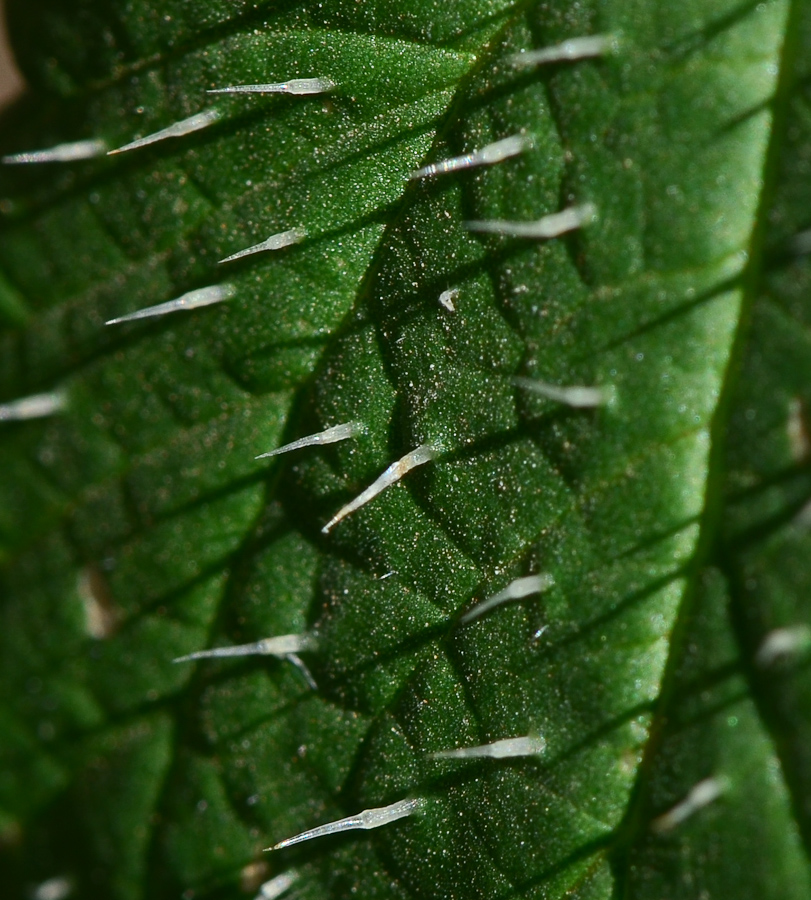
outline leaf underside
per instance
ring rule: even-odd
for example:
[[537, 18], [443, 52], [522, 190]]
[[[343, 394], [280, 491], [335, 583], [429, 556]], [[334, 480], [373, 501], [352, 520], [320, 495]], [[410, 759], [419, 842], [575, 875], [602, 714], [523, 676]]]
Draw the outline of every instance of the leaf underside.
[[[93, 137], [115, 148], [213, 107], [221, 117], [206, 129], [113, 157], [0, 171], [0, 402], [60, 389], [68, 408], [54, 418], [2, 424], [0, 499], [0, 852], [10, 897], [52, 877], [66, 877], [78, 897], [242, 897], [279, 872], [296, 872], [296, 898], [811, 897], [811, 680], [800, 649], [761, 665], [757, 652], [776, 629], [793, 633], [809, 619], [809, 304], [810, 267], [795, 236], [810, 226], [809, 7], [803, 3], [511, 3], [485, 0], [297, 3], [16, 1], [8, 14], [32, 94], [5, 115], [1, 148], [8, 153]], [[290, 660], [262, 656], [174, 665], [172, 659], [201, 649], [308, 631], [317, 644], [301, 654], [317, 689]], [[410, 797], [426, 801], [415, 816], [265, 854], [263, 848], [317, 825]], [[473, 233], [467, 221], [528, 221], [583, 203], [596, 207], [594, 222], [549, 241]], [[494, 165], [409, 181], [412, 171], [522, 133], [532, 148]], [[106, 321], [216, 283], [233, 286], [234, 298], [213, 307], [108, 327]], [[614, 41], [602, 58], [517, 68], [515, 53], [601, 33]], [[435, 456], [324, 534], [323, 526], [397, 459], [426, 444]], [[434, 759], [431, 753], [531, 734], [545, 738], [543, 754], [515, 759]], [[337, 88], [319, 96], [206, 95], [215, 86], [328, 77]], [[515, 377], [604, 388], [609, 402], [597, 409], [573, 408], [515, 384]], [[517, 578], [550, 573], [555, 585], [465, 623], [461, 616]], [[255, 461], [254, 457], [295, 439], [350, 421], [363, 427], [351, 440]], [[294, 227], [307, 235], [300, 243], [220, 266], [216, 261]], [[702, 783], [717, 799], [688, 807]], [[455, 288], [452, 311], [438, 299]]]

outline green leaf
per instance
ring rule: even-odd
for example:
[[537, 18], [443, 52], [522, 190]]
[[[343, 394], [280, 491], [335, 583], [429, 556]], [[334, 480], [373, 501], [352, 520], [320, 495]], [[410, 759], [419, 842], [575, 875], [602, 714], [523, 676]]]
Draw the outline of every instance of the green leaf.
[[[1, 423], [0, 538], [0, 852], [11, 896], [56, 889], [109, 898], [246, 896], [276, 874], [295, 875], [291, 898], [808, 897], [811, 824], [806, 592], [808, 465], [807, 259], [797, 234], [809, 225], [804, 177], [811, 152], [807, 94], [808, 3], [636, 3], [334, 2], [307, 4], [33, 2], [8, 4], [13, 37], [33, 92], [4, 116], [3, 153], [94, 138], [115, 149], [208, 110], [207, 126], [108, 157], [0, 170], [0, 401], [57, 391], [66, 406], [49, 417]], [[417, 811], [372, 830], [337, 834], [267, 853], [262, 850], [317, 825], [417, 798]], [[171, 662], [185, 654], [291, 634], [310, 636], [300, 655]], [[475, 230], [475, 222], [530, 222], [566, 209], [574, 227], [543, 240]], [[575, 38], [604, 35], [604, 53], [526, 67], [515, 55]], [[487, 165], [410, 178], [422, 166], [464, 156], [519, 135], [523, 151]], [[114, 325], [103, 323], [211, 286], [224, 286], [217, 304]], [[543, 752], [505, 758], [436, 758], [435, 753], [540, 735]], [[206, 94], [211, 88], [328, 79], [324, 93]], [[255, 460], [280, 445], [352, 422], [351, 438]], [[336, 522], [333, 517], [400, 459], [402, 477]], [[536, 574], [542, 588], [479, 612], [477, 604]], [[567, 404], [567, 387], [598, 387], [605, 404]], [[274, 235], [283, 246], [217, 263]]]

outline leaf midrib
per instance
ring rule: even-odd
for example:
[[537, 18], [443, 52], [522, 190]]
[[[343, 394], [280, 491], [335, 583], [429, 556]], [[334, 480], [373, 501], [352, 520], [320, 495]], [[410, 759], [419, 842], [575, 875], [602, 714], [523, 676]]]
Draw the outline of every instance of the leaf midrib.
[[[692, 558], [686, 567], [687, 585], [672, 632], [666, 665], [635, 787], [624, 819], [618, 828], [612, 854], [616, 862], [612, 867], [617, 883], [617, 897], [627, 898], [631, 879], [631, 850], [638, 842], [647, 824], [644, 813], [647, 807], [652, 768], [661, 747], [669, 712], [678, 696], [676, 678], [685, 650], [689, 624], [695, 608], [701, 572], [707, 566], [720, 565], [723, 572], [723, 519], [726, 501], [724, 490], [726, 462], [726, 444], [736, 391], [742, 372], [744, 356], [751, 332], [752, 310], [760, 292], [767, 242], [768, 212], [776, 192], [780, 151], [788, 126], [789, 103], [795, 86], [794, 65], [799, 49], [800, 0], [790, 0], [784, 28], [784, 39], [776, 87], [771, 99], [772, 122], [763, 167], [763, 176], [754, 223], [748, 244], [746, 265], [736, 280], [739, 286], [739, 316], [720, 396], [710, 424], [710, 458], [698, 541]], [[740, 643], [740, 633], [736, 631], [735, 638], [741, 658], [746, 659], [746, 648]], [[757, 697], [748, 666], [743, 666], [752, 695]], [[725, 18], [726, 28], [735, 23], [737, 15]], [[767, 732], [771, 735], [759, 706], [758, 715]], [[792, 783], [784, 775], [783, 780], [792, 791]], [[806, 856], [811, 861], [809, 847], [805, 845]], [[793, 803], [799, 802], [792, 792]]]

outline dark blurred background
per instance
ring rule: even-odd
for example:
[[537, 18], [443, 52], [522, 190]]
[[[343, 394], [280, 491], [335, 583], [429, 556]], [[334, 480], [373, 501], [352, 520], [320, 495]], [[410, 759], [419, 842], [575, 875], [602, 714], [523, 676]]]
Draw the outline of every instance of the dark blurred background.
[[6, 32], [5, 13], [5, 3], [0, 0], [0, 108], [6, 105], [21, 92], [23, 84], [22, 79], [13, 62]]

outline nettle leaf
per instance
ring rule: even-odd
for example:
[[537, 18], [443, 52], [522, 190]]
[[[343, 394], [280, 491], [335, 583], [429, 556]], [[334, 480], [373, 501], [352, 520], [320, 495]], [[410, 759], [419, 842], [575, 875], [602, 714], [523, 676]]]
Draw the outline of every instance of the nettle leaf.
[[[32, 92], [3, 117], [0, 216], [0, 427], [0, 646], [0, 844], [9, 896], [206, 897], [386, 898], [811, 897], [807, 552], [811, 492], [806, 289], [808, 282], [808, 4], [442, 2], [200, 3], [9, 2], [13, 37]], [[199, 652], [274, 639], [264, 653], [209, 659]], [[329, 834], [299, 843], [288, 837], [373, 810]], [[61, 161], [22, 164], [19, 153], [53, 147]], [[246, 83], [283, 86], [264, 94], [206, 92]], [[130, 320], [133, 313], [180, 299], [168, 313]], [[283, 455], [269, 451], [317, 434]], [[541, 237], [518, 226], [540, 221]]]

